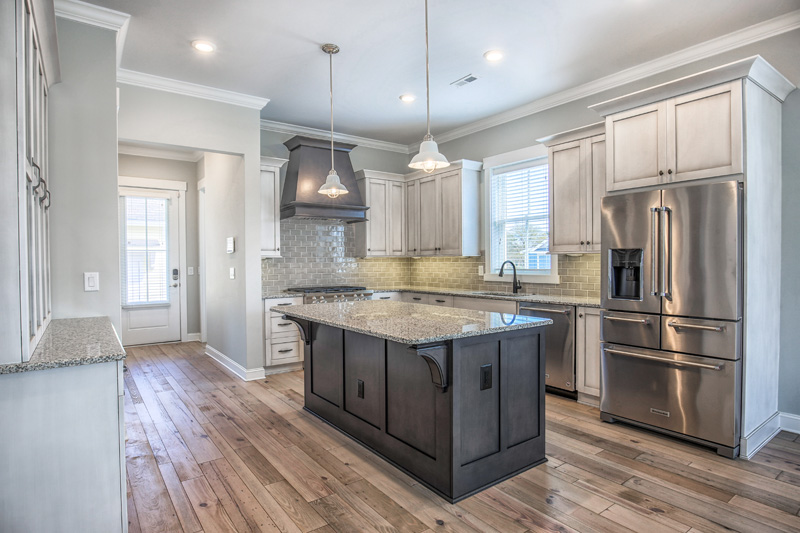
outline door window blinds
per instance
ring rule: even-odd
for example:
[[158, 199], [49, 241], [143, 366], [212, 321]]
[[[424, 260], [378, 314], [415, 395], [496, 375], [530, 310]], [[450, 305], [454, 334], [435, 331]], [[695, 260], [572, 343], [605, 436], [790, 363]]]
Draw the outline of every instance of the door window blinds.
[[492, 170], [490, 188], [490, 245], [491, 273], [499, 272], [501, 264], [507, 260], [512, 260], [520, 271], [531, 273], [549, 273], [551, 268], [551, 258], [549, 254], [548, 167], [546, 157]]
[[168, 241], [169, 227], [168, 213], [169, 199], [165, 198], [122, 196], [120, 202], [121, 288], [122, 305], [132, 306], [141, 305], [169, 304], [169, 270], [168, 257], [169, 245]]

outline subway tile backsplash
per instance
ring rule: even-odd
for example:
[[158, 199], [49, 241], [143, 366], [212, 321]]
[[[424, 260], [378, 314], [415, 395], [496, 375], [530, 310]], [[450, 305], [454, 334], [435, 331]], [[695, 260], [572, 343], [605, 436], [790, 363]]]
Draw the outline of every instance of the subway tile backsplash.
[[[484, 282], [477, 269], [484, 264], [484, 257], [374, 258], [355, 258], [355, 238], [353, 226], [331, 220], [314, 220], [290, 219], [281, 221], [281, 258], [269, 258], [262, 260], [262, 281], [267, 292], [279, 291], [289, 286], [308, 285], [362, 285], [373, 288], [435, 287], [471, 290], [511, 291], [510, 283]], [[600, 267], [599, 254], [586, 254], [578, 256], [559, 255], [559, 274], [562, 280], [559, 285], [523, 283], [523, 292], [550, 295], [600, 297]]]

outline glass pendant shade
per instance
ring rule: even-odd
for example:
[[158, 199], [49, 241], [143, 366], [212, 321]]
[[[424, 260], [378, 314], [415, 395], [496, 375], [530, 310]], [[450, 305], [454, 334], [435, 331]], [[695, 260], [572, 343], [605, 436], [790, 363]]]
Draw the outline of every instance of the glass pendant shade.
[[331, 198], [336, 198], [341, 195], [349, 192], [345, 186], [341, 184], [340, 179], [336, 171], [332, 169], [327, 176], [325, 184], [320, 187], [318, 193], [326, 195]]
[[421, 143], [419, 153], [413, 158], [409, 164], [410, 169], [423, 170], [427, 173], [431, 173], [439, 169], [444, 168], [450, 165], [446, 157], [439, 152], [437, 143], [433, 139], [426, 136], [426, 140]]

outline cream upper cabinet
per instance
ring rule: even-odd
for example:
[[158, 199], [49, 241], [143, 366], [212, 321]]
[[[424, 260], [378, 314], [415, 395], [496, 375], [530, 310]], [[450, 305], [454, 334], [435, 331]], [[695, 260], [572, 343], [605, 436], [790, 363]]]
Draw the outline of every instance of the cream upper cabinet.
[[[415, 230], [413, 236], [409, 230], [406, 255], [417, 256], [476, 256], [480, 254], [479, 231], [479, 186], [481, 163], [469, 161], [459, 161], [435, 174], [414, 173], [408, 176], [407, 190], [413, 190], [413, 196], [409, 193], [406, 212], [409, 227]], [[417, 242], [419, 250], [415, 251]]]
[[419, 255], [424, 256], [436, 255], [438, 252], [440, 239], [439, 222], [439, 202], [437, 201], [440, 196], [439, 181], [436, 177], [429, 177], [418, 180], [419, 193], [418, 224], [420, 231], [420, 246]]
[[289, 160], [269, 157], [261, 157], [261, 258], [272, 257], [280, 257], [280, 181], [281, 167]]
[[691, 180], [743, 173], [742, 146], [742, 80], [729, 82], [616, 113], [606, 116], [607, 154], [607, 191], [615, 191]]
[[368, 170], [361, 170], [356, 173], [357, 181], [362, 197], [369, 208], [366, 222], [355, 224], [357, 255], [361, 257], [370, 257], [401, 256], [405, 254], [406, 234], [406, 219], [405, 183], [402, 175]]
[[587, 253], [600, 251], [600, 200], [605, 192], [605, 147], [604, 124], [599, 123], [538, 140], [548, 146], [549, 166], [549, 181], [550, 251], [554, 253]]
[[420, 196], [419, 191], [420, 189], [419, 180], [416, 180], [405, 183], [405, 196], [406, 206], [405, 210], [406, 228], [406, 251], [408, 255], [415, 256], [420, 254]]
[[576, 387], [579, 393], [585, 394], [590, 396], [599, 397], [600, 393], [600, 361], [601, 357], [600, 338], [600, 309], [579, 307], [577, 311], [576, 334]]

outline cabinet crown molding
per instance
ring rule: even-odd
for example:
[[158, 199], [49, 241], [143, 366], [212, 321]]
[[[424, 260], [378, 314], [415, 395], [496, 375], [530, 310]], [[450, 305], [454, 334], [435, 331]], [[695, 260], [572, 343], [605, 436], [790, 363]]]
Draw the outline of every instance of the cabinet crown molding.
[[356, 179], [360, 180], [372, 178], [395, 181], [405, 182], [405, 175], [396, 173], [365, 169], [355, 171]]
[[439, 175], [461, 169], [479, 171], [483, 170], [483, 164], [482, 162], [463, 159], [462, 160], [452, 161], [450, 165], [436, 172], [428, 174], [421, 170], [415, 171], [404, 175], [407, 181], [426, 177]]
[[748, 78], [761, 87], [775, 98], [781, 102], [797, 87], [760, 56], [756, 55], [742, 60], [737, 61], [626, 95], [593, 105], [588, 107], [601, 115], [606, 116], [644, 105], [660, 101], [705, 88], [743, 78]]
[[260, 159], [260, 163], [261, 169], [281, 168], [284, 165], [289, 161], [289, 159], [273, 157], [263, 156]]
[[536, 141], [543, 144], [548, 147], [558, 144], [579, 140], [585, 138], [603, 134], [605, 133], [605, 122], [598, 122], [569, 130], [537, 139]]

